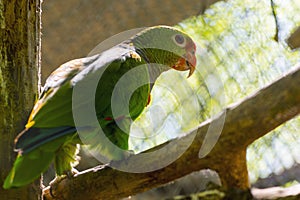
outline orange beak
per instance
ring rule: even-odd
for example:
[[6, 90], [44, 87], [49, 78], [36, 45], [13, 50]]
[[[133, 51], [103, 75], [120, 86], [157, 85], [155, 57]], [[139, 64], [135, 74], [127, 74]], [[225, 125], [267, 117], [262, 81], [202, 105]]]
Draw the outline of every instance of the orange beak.
[[189, 70], [189, 74], [187, 78], [188, 78], [194, 73], [196, 65], [195, 47], [194, 43], [190, 43], [192, 44], [186, 46], [186, 52], [175, 64], [172, 68], [173, 68], [180, 71], [184, 71]]
[[180, 71], [184, 71], [189, 70], [189, 74], [187, 78], [188, 78], [194, 73], [196, 65], [196, 59], [195, 55], [189, 52], [187, 52], [184, 56], [180, 58], [172, 68], [173, 68]]

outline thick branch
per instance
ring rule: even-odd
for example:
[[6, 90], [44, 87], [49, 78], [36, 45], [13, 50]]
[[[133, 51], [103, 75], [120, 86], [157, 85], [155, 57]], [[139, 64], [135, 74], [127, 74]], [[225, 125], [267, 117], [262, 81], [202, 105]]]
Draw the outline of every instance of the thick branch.
[[[138, 193], [166, 183], [188, 174], [194, 171], [207, 168], [215, 169], [220, 174], [223, 184], [228, 187], [237, 187], [243, 189], [248, 188], [247, 170], [245, 163], [245, 153], [246, 147], [258, 138], [266, 134], [281, 124], [294, 117], [300, 113], [300, 66], [277, 81], [241, 102], [232, 106], [227, 109], [225, 123], [220, 137], [217, 143], [209, 154], [200, 160], [198, 154], [204, 138], [210, 124], [220, 122], [224, 114], [213, 120], [203, 124], [197, 129], [196, 136], [194, 132], [184, 137], [172, 140], [174, 144], [159, 158], [149, 158], [149, 160], [153, 160], [153, 164], [171, 156], [175, 149], [183, 147], [188, 139], [194, 136], [196, 137], [186, 152], [178, 159], [167, 167], [148, 173], [128, 173], [105, 167], [101, 169], [93, 169], [72, 178], [65, 178], [53, 184], [51, 189], [52, 193], [56, 198], [50, 195], [49, 188], [44, 189], [44, 198], [49, 199], [117, 199]], [[119, 163], [125, 165], [129, 161], [135, 161], [137, 165], [147, 167], [142, 161], [138, 159], [139, 155], [128, 158], [127, 162]]]

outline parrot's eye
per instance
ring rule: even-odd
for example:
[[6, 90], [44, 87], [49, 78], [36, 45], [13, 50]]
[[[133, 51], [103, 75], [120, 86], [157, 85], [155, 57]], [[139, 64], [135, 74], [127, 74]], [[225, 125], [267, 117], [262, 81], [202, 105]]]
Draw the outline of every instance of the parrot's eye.
[[176, 44], [181, 47], [185, 47], [186, 43], [186, 41], [185, 37], [180, 34], [177, 34], [173, 36], [173, 39]]

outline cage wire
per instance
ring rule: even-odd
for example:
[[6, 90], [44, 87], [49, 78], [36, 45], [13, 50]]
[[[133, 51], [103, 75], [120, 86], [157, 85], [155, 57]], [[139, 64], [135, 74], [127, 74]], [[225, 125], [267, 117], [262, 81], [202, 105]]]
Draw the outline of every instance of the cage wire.
[[[300, 17], [294, 17], [300, 10], [300, 5], [294, 1], [278, 2], [276, 9], [283, 29], [280, 33], [280, 43], [274, 41], [275, 25], [269, 1], [244, 1], [232, 0], [215, 4], [202, 16], [194, 17], [179, 23], [178, 27], [191, 35], [197, 43], [198, 71], [188, 80], [184, 75], [174, 72], [166, 72], [157, 82], [157, 87], [153, 88], [153, 99], [152, 103], [135, 123], [135, 127], [142, 127], [154, 116], [159, 119], [149, 127], [143, 129], [144, 137], [141, 141], [131, 141], [132, 148], [137, 151], [147, 149], [176, 137], [181, 133], [213, 116], [212, 108], [217, 106], [219, 111], [224, 108], [217, 96], [213, 96], [206, 81], [211, 73], [203, 73], [204, 69], [213, 68], [215, 73], [220, 77], [224, 86], [226, 98], [225, 106], [239, 101], [274, 81], [291, 69], [300, 61], [300, 52], [290, 52], [282, 41], [286, 38], [293, 27], [300, 23]], [[299, 135], [300, 125], [300, 117], [298, 116], [272, 131], [249, 146], [247, 152], [247, 157], [250, 181], [253, 186], [260, 187], [281, 186], [298, 183], [300, 171], [300, 139]], [[200, 183], [206, 182], [206, 178], [201, 173], [197, 175], [193, 174], [188, 177], [189, 183], [181, 180], [166, 187], [169, 189], [156, 189], [146, 193], [144, 197], [169, 197], [185, 193], [193, 193], [205, 188]], [[181, 97], [176, 99], [172, 98], [170, 94], [158, 86], [161, 84], [165, 84]], [[194, 113], [194, 108], [190, 101], [194, 97], [198, 99], [198, 110]], [[164, 109], [164, 116], [156, 116], [155, 107], [160, 107]], [[181, 118], [180, 108], [185, 110], [189, 114]], [[211, 179], [218, 182], [216, 174], [210, 174]], [[136, 195], [137, 200], [142, 196]], [[185, 85], [189, 84], [189, 90]]]

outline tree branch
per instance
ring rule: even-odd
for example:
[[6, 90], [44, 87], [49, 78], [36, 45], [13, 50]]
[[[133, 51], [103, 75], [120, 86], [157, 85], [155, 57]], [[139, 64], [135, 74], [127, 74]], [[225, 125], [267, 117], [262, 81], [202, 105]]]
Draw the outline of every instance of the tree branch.
[[263, 189], [253, 188], [251, 191], [253, 195], [256, 199], [275, 199], [280, 198], [280, 200], [296, 200], [300, 198], [300, 184], [285, 188], [279, 187], [275, 187], [267, 188]]
[[[300, 182], [300, 164], [297, 164], [288, 169], [284, 169], [284, 171], [283, 172], [279, 174], [273, 173], [268, 176], [269, 177], [259, 179], [252, 185], [253, 187], [262, 188], [278, 186], [283, 185], [291, 181], [296, 180], [299, 182]], [[299, 194], [300, 192], [300, 185], [299, 187]]]
[[299, 200], [300, 196], [300, 184], [286, 188], [278, 187], [265, 188], [265, 189], [252, 188], [250, 192], [250, 190], [242, 190], [234, 188], [228, 189], [227, 190], [221, 187], [220, 187], [213, 185], [209, 185], [207, 190], [201, 192], [188, 195], [181, 195], [170, 198], [166, 198], [169, 200], [182, 200], [191, 199], [212, 200], [210, 199], [219, 200], [229, 199], [232, 200], [248, 199], [271, 200], [277, 199], [284, 200]]
[[288, 38], [287, 42], [291, 49], [293, 49], [300, 48], [300, 27], [298, 27], [295, 32], [293, 32], [291, 36]]
[[[181, 157], [167, 167], [152, 172], [144, 173], [129, 173], [120, 171], [107, 167], [99, 168], [95, 168], [79, 174], [71, 178], [64, 178], [59, 181], [55, 182], [51, 185], [51, 196], [49, 186], [44, 191], [44, 199], [117, 199], [138, 193], [169, 182], [195, 171], [207, 168], [214, 169], [219, 173], [223, 186], [228, 187], [236, 187], [242, 189], [248, 189], [248, 177], [246, 165], [246, 150], [247, 146], [257, 139], [266, 134], [281, 124], [294, 117], [300, 113], [300, 66], [278, 80], [242, 101], [227, 108], [225, 123], [220, 137], [217, 143], [209, 154], [200, 160], [198, 154], [204, 138], [210, 124], [219, 122], [225, 114], [225, 112], [217, 118], [206, 122], [200, 125], [196, 132], [191, 133], [183, 137], [172, 140], [173, 144], [158, 160], [165, 159], [171, 156], [175, 149], [181, 148], [186, 140], [195, 136], [194, 141]], [[127, 161], [136, 161], [136, 165], [146, 165], [138, 159], [139, 155], [131, 156]], [[120, 165], [125, 164], [127, 162], [121, 162]], [[154, 159], [153, 163], [158, 161]]]

